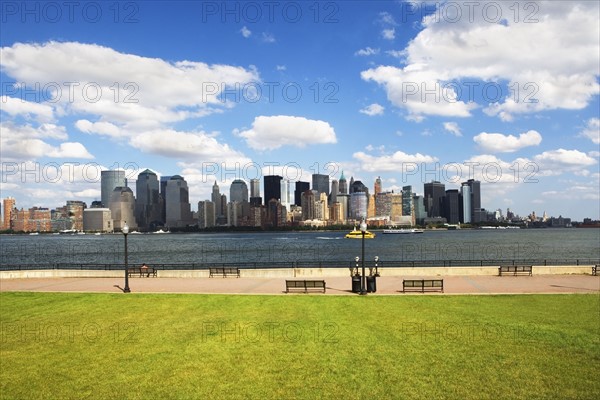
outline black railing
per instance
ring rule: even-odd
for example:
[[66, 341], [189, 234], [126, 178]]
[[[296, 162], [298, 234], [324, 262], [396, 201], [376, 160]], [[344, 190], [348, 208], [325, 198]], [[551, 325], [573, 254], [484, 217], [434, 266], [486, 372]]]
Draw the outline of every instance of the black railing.
[[[600, 259], [522, 259], [518, 260], [431, 260], [391, 261], [381, 260], [376, 264], [380, 268], [440, 267], [520, 265], [549, 266], [564, 265], [568, 266], [589, 265], [600, 265]], [[350, 261], [320, 261], [272, 262], [202, 263], [161, 263], [148, 265], [159, 270], [205, 270], [218, 267], [229, 267], [243, 269], [307, 268], [356, 268], [355, 260]], [[39, 270], [63, 269], [68, 270], [122, 270], [125, 265], [117, 263], [62, 263], [34, 264], [0, 265], [0, 271]], [[366, 260], [368, 268], [376, 266], [373, 260]]]

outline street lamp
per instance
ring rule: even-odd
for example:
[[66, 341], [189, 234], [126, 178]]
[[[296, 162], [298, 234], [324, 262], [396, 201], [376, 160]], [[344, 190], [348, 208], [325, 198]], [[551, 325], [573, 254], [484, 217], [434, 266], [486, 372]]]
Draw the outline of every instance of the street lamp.
[[375, 277], [379, 277], [380, 276], [378, 272], [378, 265], [379, 257], [377, 256], [376, 255], [374, 259], [375, 263]]
[[362, 262], [362, 269], [361, 288], [360, 295], [365, 295], [367, 294], [366, 287], [366, 281], [365, 266], [364, 259], [365, 261], [364, 250], [364, 246], [365, 234], [367, 229], [367, 225], [364, 219], [363, 220], [360, 225], [360, 229], [362, 236], [362, 258], [361, 256]]
[[129, 283], [128, 276], [128, 251], [127, 240], [127, 236], [129, 232], [129, 227], [125, 221], [124, 225], [122, 229], [122, 233], [124, 234], [125, 254], [125, 286], [123, 290], [124, 293], [130, 293]]

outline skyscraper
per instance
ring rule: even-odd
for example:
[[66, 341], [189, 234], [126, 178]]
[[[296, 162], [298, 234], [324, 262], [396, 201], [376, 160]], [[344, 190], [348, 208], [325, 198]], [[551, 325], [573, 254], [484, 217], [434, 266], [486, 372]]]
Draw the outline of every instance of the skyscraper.
[[237, 179], [232, 182], [230, 189], [230, 202], [239, 202], [248, 201], [248, 188], [246, 184], [243, 180]]
[[413, 214], [413, 199], [412, 186], [408, 185], [409, 186], [404, 186], [402, 189], [402, 215], [405, 216], [412, 216]]
[[191, 206], [189, 202], [189, 192], [187, 184], [184, 178], [178, 175], [174, 175], [167, 183], [166, 190], [166, 225], [170, 227], [184, 227], [192, 223]]
[[374, 193], [372, 194], [376, 195], [380, 193], [382, 193], [382, 183], [380, 177], [378, 176], [375, 181], [374, 186]]
[[146, 169], [139, 174], [136, 183], [136, 204], [135, 215], [138, 226], [142, 228], [148, 228], [152, 223], [156, 224], [161, 222], [161, 209], [159, 189], [159, 183], [157, 175], [153, 171]]
[[282, 179], [280, 184], [281, 200], [281, 205], [289, 209], [290, 204], [289, 185], [289, 180], [283, 179]]
[[442, 207], [443, 199], [446, 193], [444, 184], [437, 181], [432, 181], [432, 182], [424, 184], [424, 193], [425, 209], [427, 213], [428, 217], [439, 217], [444, 216]]
[[471, 207], [471, 188], [465, 181], [461, 187], [462, 209], [462, 217], [461, 221], [466, 224], [471, 223], [471, 216], [472, 212]]
[[215, 212], [216, 218], [217, 218], [222, 215], [223, 215], [223, 208], [221, 202], [221, 196], [219, 187], [216, 180], [212, 188], [211, 200], [215, 205]]
[[[462, 185], [466, 185], [469, 187], [470, 195], [470, 223], [478, 223], [486, 220], [485, 213], [486, 212], [482, 212], [481, 204], [480, 182], [473, 179], [469, 179], [467, 182], [463, 182]], [[463, 205], [465, 201], [463, 196]], [[465, 217], [466, 220], [466, 214]]]
[[322, 193], [329, 195], [329, 175], [321, 174], [313, 174], [312, 177], [312, 189], [317, 191], [319, 195]]
[[301, 206], [301, 194], [310, 189], [310, 184], [307, 182], [299, 181], [295, 182], [294, 200], [294, 204], [300, 206]]
[[268, 206], [268, 202], [272, 199], [281, 200], [281, 183], [282, 177], [277, 175], [270, 175], [268, 176], [264, 176], [264, 204]]
[[342, 194], [348, 194], [348, 184], [343, 172], [342, 170], [342, 172], [339, 181], [339, 193]]
[[250, 197], [260, 197], [260, 180], [255, 178], [254, 178], [250, 180]]
[[113, 227], [116, 229], [122, 229], [126, 222], [131, 229], [137, 228], [134, 212], [135, 210], [135, 199], [132, 190], [127, 187], [121, 186], [114, 188], [111, 197], [109, 201], [111, 214], [113, 221]]
[[350, 194], [350, 217], [355, 220], [361, 220], [367, 218], [367, 206], [368, 208], [367, 199], [367, 192], [354, 192]]
[[443, 200], [444, 210], [444, 216], [449, 224], [454, 224], [459, 223], [459, 191], [456, 189], [446, 190]]
[[331, 183], [330, 203], [332, 204], [336, 202], [337, 202], [337, 196], [339, 193], [339, 183], [338, 181], [334, 179]]
[[107, 170], [105, 171], [101, 171], [101, 200], [104, 207], [109, 207], [109, 205], [113, 190], [117, 187], [127, 187], [127, 181], [125, 175], [125, 171], [115, 170]]

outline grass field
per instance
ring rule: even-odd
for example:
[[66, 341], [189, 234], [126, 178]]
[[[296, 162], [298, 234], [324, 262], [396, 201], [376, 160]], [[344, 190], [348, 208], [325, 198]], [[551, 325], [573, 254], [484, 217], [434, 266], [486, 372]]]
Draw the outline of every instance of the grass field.
[[159, 399], [168, 398], [255, 399], [304, 398], [311, 399], [394, 398], [419, 399], [600, 399], [600, 295], [438, 296], [272, 296], [0, 293], [0, 399]]

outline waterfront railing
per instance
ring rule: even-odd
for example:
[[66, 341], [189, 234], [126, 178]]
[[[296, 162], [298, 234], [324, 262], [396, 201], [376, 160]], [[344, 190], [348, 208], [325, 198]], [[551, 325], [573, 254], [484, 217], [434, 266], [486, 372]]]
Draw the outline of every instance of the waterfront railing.
[[[390, 260], [379, 260], [377, 268], [449, 267], [467, 267], [511, 265], [560, 266], [599, 265], [600, 259], [517, 259], [513, 260], [501, 259], [488, 260]], [[158, 270], [206, 270], [213, 268], [226, 267], [244, 269], [271, 269], [334, 268], [356, 268], [356, 261], [304, 261], [260, 262], [212, 263], [159, 263], [148, 265]], [[120, 270], [124, 268], [123, 263], [29, 263], [23, 264], [0, 265], [0, 271], [39, 270], [61, 269], [68, 270]], [[371, 260], [365, 260], [365, 264], [370, 268], [375, 267], [375, 262]]]

